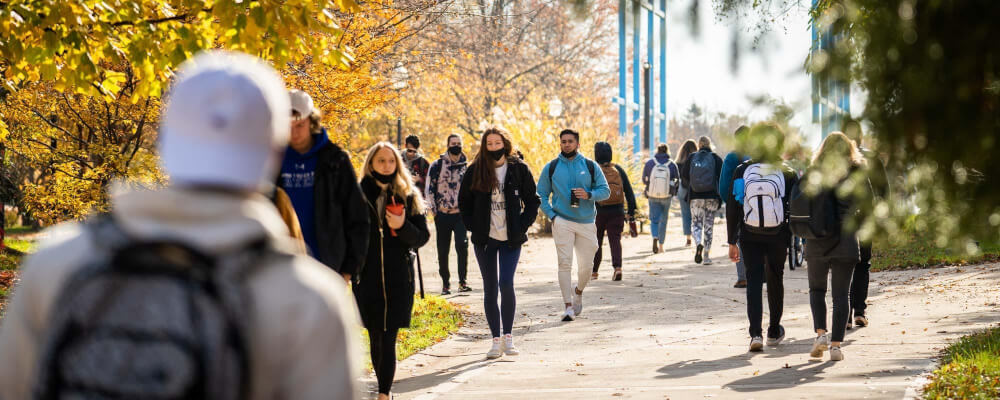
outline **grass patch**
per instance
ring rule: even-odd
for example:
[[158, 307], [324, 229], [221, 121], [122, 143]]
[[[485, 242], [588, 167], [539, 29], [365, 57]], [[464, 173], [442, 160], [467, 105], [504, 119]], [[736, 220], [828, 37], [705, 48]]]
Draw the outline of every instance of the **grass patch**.
[[3, 242], [5, 246], [23, 253], [29, 253], [33, 252], [36, 244], [35, 241], [24, 240], [16, 239], [7, 239]]
[[[455, 332], [464, 324], [464, 320], [457, 306], [450, 303], [442, 297], [434, 295], [427, 295], [425, 299], [415, 298], [410, 328], [399, 331], [396, 349], [397, 360], [402, 360], [447, 338], [451, 333]], [[363, 341], [365, 350], [369, 349], [369, 338], [366, 330], [362, 330]], [[369, 370], [371, 366], [369, 359], [368, 364]]]
[[964, 337], [947, 348], [940, 367], [934, 372], [930, 382], [924, 388], [924, 398], [936, 400], [941, 399], [1000, 399], [1000, 327], [994, 327], [982, 332]]
[[957, 251], [953, 249], [936, 247], [932, 232], [918, 232], [911, 222], [902, 235], [902, 240], [877, 240], [873, 246], [872, 271], [900, 270], [948, 265], [962, 265], [979, 264], [1000, 261], [1000, 243], [994, 242], [981, 242], [979, 255], [969, 255], [962, 251]]
[[17, 226], [11, 227], [6, 229], [6, 233], [8, 236], [19, 235], [29, 234], [38, 232], [38, 229], [28, 226]]

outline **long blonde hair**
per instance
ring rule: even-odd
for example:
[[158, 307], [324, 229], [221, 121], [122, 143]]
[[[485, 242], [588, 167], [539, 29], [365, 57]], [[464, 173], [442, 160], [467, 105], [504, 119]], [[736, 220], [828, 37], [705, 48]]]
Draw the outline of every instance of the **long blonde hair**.
[[363, 177], [372, 177], [374, 180], [373, 171], [373, 160], [375, 155], [384, 148], [391, 150], [396, 163], [395, 177], [391, 185], [391, 188], [394, 194], [404, 199], [413, 195], [413, 208], [410, 214], [423, 214], [425, 210], [423, 198], [420, 189], [416, 187], [409, 171], [406, 167], [399, 152], [394, 145], [388, 142], [383, 141], [375, 144], [369, 149], [365, 159], [363, 170]]
[[830, 157], [836, 157], [845, 158], [854, 166], [864, 166], [866, 162], [856, 143], [841, 132], [837, 131], [831, 133], [824, 139], [812, 160], [812, 166], [818, 166]]

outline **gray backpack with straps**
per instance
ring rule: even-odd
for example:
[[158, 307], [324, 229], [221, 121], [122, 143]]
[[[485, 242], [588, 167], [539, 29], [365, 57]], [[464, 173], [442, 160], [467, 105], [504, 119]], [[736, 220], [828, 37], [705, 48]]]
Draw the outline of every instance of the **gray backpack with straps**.
[[109, 216], [101, 216], [85, 224], [99, 253], [89, 264], [69, 277], [52, 309], [50, 328], [44, 341], [34, 395], [38, 399], [243, 399], [249, 396], [250, 373], [247, 328], [251, 308], [245, 282], [261, 267], [275, 264], [267, 256], [287, 256], [274, 250], [264, 237], [230, 254], [210, 256], [177, 241], [134, 241], [127, 237]]

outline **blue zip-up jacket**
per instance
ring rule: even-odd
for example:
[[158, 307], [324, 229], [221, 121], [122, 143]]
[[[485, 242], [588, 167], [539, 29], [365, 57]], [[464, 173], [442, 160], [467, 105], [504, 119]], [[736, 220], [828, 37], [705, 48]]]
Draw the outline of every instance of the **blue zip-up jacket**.
[[718, 185], [718, 190], [723, 202], [727, 204], [732, 191], [733, 175], [738, 166], [750, 158], [748, 157], [739, 155], [735, 152], [729, 152], [725, 158], [722, 165], [720, 177]]
[[[605, 200], [610, 197], [610, 189], [606, 179], [599, 165], [579, 154], [571, 160], [560, 154], [556, 163], [556, 169], [550, 183], [549, 174], [549, 167], [554, 164], [548, 163], [540, 173], [536, 191], [541, 199], [541, 210], [551, 220], [557, 217], [580, 223], [594, 223], [596, 214], [596, 202]], [[585, 188], [590, 195], [590, 199], [580, 199], [579, 208], [570, 208], [570, 197], [573, 188]], [[593, 163], [594, 169], [593, 186], [590, 173], [586, 163]]]

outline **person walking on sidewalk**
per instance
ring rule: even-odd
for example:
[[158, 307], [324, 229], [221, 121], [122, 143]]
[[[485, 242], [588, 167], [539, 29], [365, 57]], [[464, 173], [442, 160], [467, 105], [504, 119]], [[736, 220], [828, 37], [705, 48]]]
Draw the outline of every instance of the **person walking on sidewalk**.
[[305, 92], [293, 89], [289, 93], [291, 104], [291, 134], [288, 147], [285, 151], [277, 185], [287, 193], [297, 214], [305, 242], [311, 255], [318, 260], [338, 272], [348, 281], [364, 263], [370, 221], [364, 216], [366, 207], [349, 154], [330, 141], [325, 129], [321, 125], [321, 113], [314, 107], [312, 98]]
[[421, 142], [419, 136], [410, 134], [405, 139], [405, 150], [403, 156], [403, 160], [415, 182], [417, 188], [423, 191], [426, 186], [426, 180], [428, 173], [430, 164], [426, 159], [420, 150]]
[[[483, 279], [484, 310], [492, 337], [492, 348], [486, 353], [489, 359], [499, 358], [504, 354], [511, 356], [520, 354], [514, 344], [512, 334], [516, 304], [514, 285], [514, 278], [520, 255], [522, 245], [527, 242], [527, 230], [535, 221], [540, 204], [533, 175], [528, 167], [513, 152], [513, 147], [508, 134], [500, 129], [487, 129], [482, 136], [480, 149], [462, 181], [459, 197], [459, 206], [464, 223], [470, 228], [473, 247]], [[498, 293], [501, 302], [498, 308]]]
[[399, 154], [393, 145], [387, 142], [380, 142], [370, 148], [365, 159], [361, 186], [368, 203], [368, 217], [372, 220], [367, 261], [363, 269], [353, 280], [353, 290], [361, 315], [362, 321], [369, 335], [371, 362], [378, 381], [378, 396], [380, 400], [388, 400], [395, 373], [396, 357], [395, 347], [399, 330], [410, 327], [415, 290], [414, 264], [417, 250], [427, 243], [430, 236], [425, 217], [425, 204]]
[[439, 273], [443, 282], [442, 295], [451, 295], [450, 284], [449, 254], [452, 236], [454, 236], [460, 292], [468, 292], [472, 290], [467, 284], [468, 242], [467, 229], [462, 220], [458, 206], [458, 199], [461, 183], [467, 168], [467, 159], [463, 151], [462, 137], [457, 134], [450, 134], [447, 139], [447, 151], [430, 166], [427, 182], [426, 193], [430, 211], [434, 216], [437, 239], [437, 248], [439, 264]]
[[655, 156], [646, 162], [642, 177], [645, 188], [644, 193], [648, 199], [651, 234], [653, 238], [653, 254], [663, 252], [663, 244], [665, 240], [667, 222], [672, 199], [677, 195], [680, 175], [677, 165], [670, 158], [669, 147], [665, 144], [659, 144]]
[[290, 132], [289, 95], [278, 73], [260, 59], [239, 53], [206, 50], [180, 66], [164, 107], [158, 138], [159, 165], [171, 180], [166, 187], [146, 190], [118, 184], [111, 190], [111, 212], [84, 221], [59, 224], [26, 261], [0, 328], [0, 398], [251, 399], [359, 399], [361, 366], [356, 309], [340, 274], [296, 250], [279, 213], [264, 195], [271, 191]]
[[[548, 163], [541, 172], [537, 186], [537, 193], [541, 200], [542, 211], [552, 222], [552, 232], [558, 256], [558, 278], [565, 306], [562, 321], [573, 321], [582, 311], [582, 294], [591, 276], [594, 259], [598, 246], [595, 221], [597, 202], [610, 198], [610, 190], [602, 170], [592, 161], [579, 154], [579, 133], [568, 128], [560, 132], [560, 154], [558, 158]], [[575, 288], [572, 283], [572, 267], [574, 250], [578, 264], [578, 280]]]
[[[865, 327], [869, 325], [869, 320], [866, 313], [870, 278], [870, 271], [872, 255], [872, 241], [860, 241], [860, 262], [855, 266], [850, 289], [850, 304], [851, 310], [848, 320], [847, 330], [852, 328], [852, 323], [858, 327]], [[860, 129], [852, 131], [857, 133], [857, 137], [851, 137], [866, 160], [866, 166], [872, 170], [868, 175], [875, 198], [881, 200], [889, 199], [891, 191], [889, 178], [885, 166], [879, 158], [877, 153], [861, 145]]]
[[712, 261], [710, 255], [713, 238], [714, 223], [717, 212], [721, 206], [721, 198], [718, 192], [718, 181], [722, 165], [722, 160], [717, 154], [713, 152], [711, 139], [703, 135], [699, 140], [699, 151], [690, 156], [682, 172], [682, 179], [688, 182], [688, 197], [690, 201], [692, 216], [692, 230], [694, 242], [697, 246], [694, 261], [699, 264], [710, 265]]
[[[731, 198], [732, 190], [732, 183], [735, 178], [733, 174], [736, 168], [742, 163], [750, 158], [733, 151], [726, 155], [722, 165], [718, 189], [723, 203], [728, 204]], [[747, 288], [747, 282], [745, 268], [745, 264], [741, 256], [740, 260], [735, 263], [737, 274], [737, 280], [733, 288]], [[733, 133], [737, 140], [744, 136], [750, 129], [746, 126], [741, 126]]]
[[785, 338], [785, 330], [781, 324], [784, 297], [783, 276], [784, 263], [791, 234], [788, 225], [788, 202], [792, 187], [798, 182], [798, 175], [780, 160], [780, 150], [783, 146], [784, 134], [776, 124], [758, 124], [748, 134], [749, 140], [755, 143], [776, 142], [773, 154], [766, 154], [762, 151], [740, 164], [733, 173], [732, 194], [726, 204], [726, 217], [730, 260], [734, 262], [742, 261], [747, 268], [748, 285], [746, 292], [749, 333], [751, 337], [750, 352], [762, 351], [764, 344], [762, 324], [763, 307], [762, 302], [763, 285], [766, 281], [770, 322], [767, 334], [767, 346], [777, 346]]
[[596, 226], [597, 232], [598, 247], [594, 260], [592, 279], [597, 279], [603, 252], [603, 240], [606, 232], [611, 250], [612, 265], [614, 269], [613, 280], [619, 282], [622, 278], [622, 253], [621, 236], [624, 229], [626, 214], [625, 204], [628, 204], [628, 220], [632, 221], [635, 217], [636, 205], [635, 195], [626, 172], [616, 164], [612, 163], [613, 153], [611, 145], [606, 142], [599, 142], [595, 144], [594, 155], [608, 183], [610, 196], [607, 200], [597, 202]]
[[[830, 349], [830, 360], [839, 361], [845, 359], [841, 346], [844, 338], [850, 310], [849, 297], [852, 277], [856, 266], [861, 261], [860, 244], [855, 231], [846, 224], [857, 211], [857, 199], [871, 199], [871, 186], [868, 179], [855, 176], [854, 172], [865, 167], [865, 160], [854, 142], [841, 132], [833, 132], [822, 142], [799, 186], [793, 190], [791, 209], [793, 233], [806, 239], [805, 258], [808, 264], [809, 297], [816, 336], [810, 356], [821, 359], [825, 350]], [[830, 283], [833, 302], [832, 321], [832, 332], [827, 327], [826, 297], [828, 276]], [[822, 182], [837, 182], [833, 188], [822, 188]], [[812, 195], [812, 189], [819, 192]]]
[[[689, 190], [688, 188], [690, 184], [681, 175], [680, 186], [676, 197], [680, 204], [682, 220], [682, 229], [683, 233], [686, 237], [686, 242], [685, 246], [692, 246], [692, 221], [690, 203], [688, 199]], [[697, 144], [694, 140], [688, 139], [681, 146], [678, 151], [676, 164], [679, 172], [685, 170], [689, 159], [692, 154], [698, 151]]]

